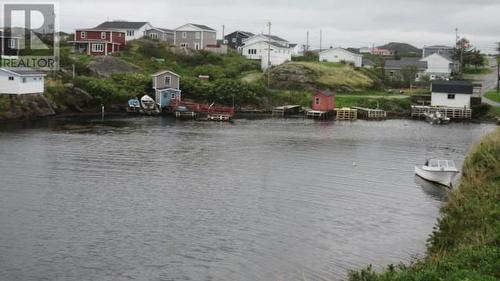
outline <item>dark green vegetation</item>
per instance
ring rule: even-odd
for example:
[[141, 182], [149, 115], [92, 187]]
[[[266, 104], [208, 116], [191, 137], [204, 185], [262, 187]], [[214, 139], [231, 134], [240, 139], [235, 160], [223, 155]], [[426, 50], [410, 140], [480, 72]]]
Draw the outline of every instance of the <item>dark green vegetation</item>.
[[393, 280], [410, 281], [472, 280], [491, 281], [500, 279], [500, 128], [493, 132], [474, 147], [464, 163], [459, 189], [452, 192], [448, 202], [442, 209], [442, 215], [428, 241], [428, 252], [426, 257], [409, 265], [389, 266], [384, 272], [376, 273], [371, 267], [358, 271], [349, 272], [348, 279], [352, 281], [389, 281]]

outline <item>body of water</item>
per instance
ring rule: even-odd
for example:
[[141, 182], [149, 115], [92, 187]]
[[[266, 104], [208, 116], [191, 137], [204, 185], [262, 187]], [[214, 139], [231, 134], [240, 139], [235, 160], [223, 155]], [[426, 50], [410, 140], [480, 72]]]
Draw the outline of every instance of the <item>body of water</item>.
[[0, 130], [0, 280], [19, 281], [44, 280], [297, 280], [336, 280], [345, 277], [346, 271], [372, 264], [379, 266], [406, 261], [425, 253], [425, 242], [435, 223], [447, 191], [415, 177], [413, 167], [429, 157], [451, 158], [460, 166], [472, 142], [493, 129], [492, 125], [460, 124], [432, 126], [424, 122], [404, 120], [391, 120], [380, 122], [317, 122], [299, 119], [236, 120], [235, 124], [223, 123], [180, 122], [167, 118], [115, 118], [83, 131], [61, 126], [75, 121], [53, 120], [27, 125], [3, 126]]

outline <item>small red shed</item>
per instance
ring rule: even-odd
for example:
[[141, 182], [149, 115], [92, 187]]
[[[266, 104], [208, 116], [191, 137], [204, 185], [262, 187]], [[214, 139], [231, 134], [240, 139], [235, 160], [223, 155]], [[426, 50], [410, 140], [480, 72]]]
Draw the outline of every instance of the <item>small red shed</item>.
[[335, 92], [329, 90], [325, 91], [321, 91], [317, 90], [313, 96], [313, 100], [312, 109], [318, 111], [323, 111], [327, 112], [329, 111], [333, 111], [335, 107]]

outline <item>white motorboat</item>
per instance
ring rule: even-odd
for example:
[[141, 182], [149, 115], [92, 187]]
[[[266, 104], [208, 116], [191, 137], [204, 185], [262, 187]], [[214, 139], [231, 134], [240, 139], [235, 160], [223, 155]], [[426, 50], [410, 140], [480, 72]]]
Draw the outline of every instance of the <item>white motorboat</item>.
[[427, 160], [425, 164], [420, 166], [415, 166], [415, 173], [419, 176], [426, 180], [440, 184], [448, 187], [452, 187], [452, 183], [454, 178], [459, 172], [455, 165], [454, 160], [447, 160], [431, 159]]

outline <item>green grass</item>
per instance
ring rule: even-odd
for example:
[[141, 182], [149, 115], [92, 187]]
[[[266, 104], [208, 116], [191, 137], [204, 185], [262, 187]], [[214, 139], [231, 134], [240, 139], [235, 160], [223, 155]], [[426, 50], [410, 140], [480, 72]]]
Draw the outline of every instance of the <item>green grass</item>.
[[259, 71], [249, 71], [251, 72], [242, 73], [242, 77], [241, 80], [248, 83], [252, 83], [257, 82], [263, 78], [263, 73]]
[[428, 241], [428, 247], [427, 256], [409, 265], [390, 266], [382, 272], [375, 272], [371, 266], [362, 270], [349, 272], [348, 277], [349, 281], [389, 281], [394, 280], [407, 281], [455, 281], [476, 280], [481, 281], [500, 280], [500, 129], [497, 129], [474, 146], [463, 165], [459, 188], [452, 192], [448, 201], [442, 209], [442, 215]]
[[370, 96], [369, 97], [357, 96], [337, 95], [335, 100], [337, 108], [350, 107], [359, 106], [357, 107], [375, 108], [379, 108], [387, 111], [394, 112], [408, 112], [412, 103], [410, 97], [402, 98], [389, 98], [385, 96], [376, 97]]
[[489, 74], [492, 72], [491, 68], [465, 68], [464, 70], [464, 74], [480, 75]]
[[484, 94], [484, 96], [490, 100], [497, 102], [499, 102], [500, 104], [500, 92], [494, 91], [490, 91]]

